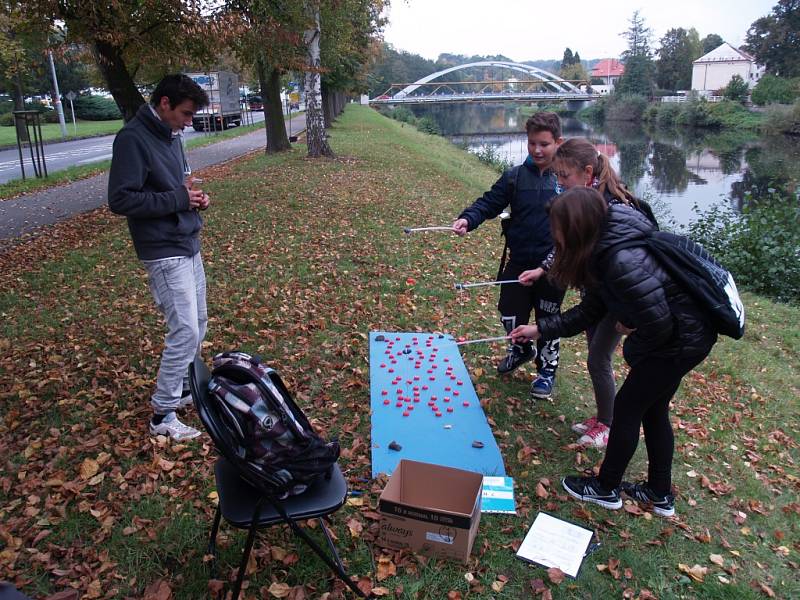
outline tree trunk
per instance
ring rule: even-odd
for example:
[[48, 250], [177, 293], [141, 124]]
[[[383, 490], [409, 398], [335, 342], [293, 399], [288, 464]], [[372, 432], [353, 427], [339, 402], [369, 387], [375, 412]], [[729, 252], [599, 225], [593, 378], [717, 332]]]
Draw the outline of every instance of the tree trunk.
[[93, 44], [93, 49], [98, 67], [104, 79], [109, 90], [126, 122], [133, 118], [141, 105], [146, 102], [137, 88], [127, 68], [120, 48], [107, 42], [96, 40]]
[[266, 139], [266, 153], [275, 153], [289, 150], [291, 146], [286, 131], [286, 127], [283, 115], [283, 109], [280, 97], [280, 74], [276, 68], [266, 66], [262, 57], [259, 57], [256, 64], [262, 98], [265, 121]]
[[307, 58], [306, 71], [304, 79], [304, 87], [306, 99], [306, 117], [307, 127], [306, 136], [307, 140], [308, 156], [314, 158], [322, 156], [335, 156], [327, 142], [325, 133], [324, 118], [321, 102], [320, 51], [320, 12], [318, 0], [307, 0], [306, 9], [313, 23], [313, 27], [304, 33], [304, 41], [306, 46]]
[[[12, 93], [14, 108], [15, 111], [21, 111], [25, 110], [24, 98], [18, 58], [15, 52], [15, 58], [16, 72], [14, 76], [14, 85]], [[27, 128], [24, 120], [15, 118], [15, 126], [18, 139], [22, 142], [30, 142]]]
[[332, 110], [332, 97], [334, 92], [322, 81], [321, 88], [321, 94], [324, 122], [324, 124], [326, 129], [330, 128], [335, 115]]

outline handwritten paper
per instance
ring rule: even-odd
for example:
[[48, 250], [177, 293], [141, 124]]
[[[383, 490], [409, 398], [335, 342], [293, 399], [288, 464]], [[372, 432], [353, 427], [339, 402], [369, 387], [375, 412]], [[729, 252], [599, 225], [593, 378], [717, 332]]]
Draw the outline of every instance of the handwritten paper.
[[544, 513], [539, 513], [525, 537], [517, 553], [518, 558], [541, 565], [547, 568], [556, 567], [571, 577], [576, 577], [585, 554], [593, 535], [593, 531], [578, 526]]

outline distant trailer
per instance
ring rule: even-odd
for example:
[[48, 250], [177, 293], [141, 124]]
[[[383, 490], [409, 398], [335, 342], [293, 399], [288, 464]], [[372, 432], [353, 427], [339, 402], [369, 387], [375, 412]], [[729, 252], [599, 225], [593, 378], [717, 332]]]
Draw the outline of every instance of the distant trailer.
[[195, 113], [192, 122], [193, 128], [197, 131], [217, 131], [240, 126], [242, 121], [242, 111], [239, 88], [238, 75], [232, 72], [224, 71], [215, 71], [202, 73], [185, 73], [209, 95], [209, 105]]

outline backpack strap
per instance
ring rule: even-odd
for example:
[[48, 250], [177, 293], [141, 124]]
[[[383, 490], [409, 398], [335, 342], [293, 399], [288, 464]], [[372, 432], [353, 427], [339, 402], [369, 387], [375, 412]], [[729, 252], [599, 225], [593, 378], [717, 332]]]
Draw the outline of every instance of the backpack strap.
[[[506, 219], [501, 220], [501, 235], [504, 239], [504, 244], [499, 267], [496, 279], [499, 280], [502, 278], [502, 274], [505, 268], [507, 260], [508, 246], [507, 234], [512, 216]], [[519, 173], [520, 169], [520, 165], [516, 165], [510, 169], [510, 173], [509, 182], [508, 182], [511, 201], [515, 199], [518, 186]]]

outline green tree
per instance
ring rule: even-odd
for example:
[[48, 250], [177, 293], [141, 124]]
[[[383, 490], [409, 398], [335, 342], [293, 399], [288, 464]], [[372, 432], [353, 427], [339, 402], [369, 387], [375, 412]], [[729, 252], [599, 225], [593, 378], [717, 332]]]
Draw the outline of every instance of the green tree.
[[746, 102], [749, 93], [749, 89], [748, 85], [740, 75], [734, 74], [728, 84], [723, 89], [723, 95], [725, 99], [737, 102]]
[[773, 103], [790, 104], [800, 96], [800, 78], [792, 80], [782, 78], [769, 74], [764, 74], [752, 90], [751, 98], [754, 104], [761, 106]]
[[629, 20], [629, 25], [628, 29], [620, 34], [626, 40], [628, 48], [622, 54], [623, 58], [638, 57], [644, 57], [651, 58], [650, 40], [652, 35], [651, 29], [646, 26], [644, 18], [640, 15], [640, 11], [637, 9]]
[[18, 4], [30, 24], [44, 20], [51, 24], [62, 28], [63, 44], [67, 46], [74, 44], [89, 49], [104, 80], [126, 121], [133, 117], [144, 100], [136, 82], [147, 83], [168, 72], [179, 70], [188, 60], [211, 61], [220, 35], [228, 30], [228, 23], [220, 19], [212, 18], [218, 7], [214, 0], [118, 0], [114, 2], [103, 2], [99, 0], [19, 0]]
[[672, 90], [685, 90], [691, 88], [692, 62], [701, 55], [701, 49], [699, 36], [696, 30], [692, 29], [688, 31], [682, 28], [668, 30], [660, 41], [660, 47], [657, 52], [658, 59], [655, 64], [655, 77], [658, 88]]
[[701, 41], [701, 52], [700, 56], [704, 55], [710, 52], [718, 47], [724, 43], [723, 38], [717, 34], [712, 33], [704, 37]]
[[770, 14], [753, 22], [746, 36], [746, 42], [744, 48], [753, 55], [759, 64], [763, 64], [769, 72], [782, 77], [789, 77], [800, 76], [800, 0], [779, 0]]
[[562, 70], [574, 63], [573, 53], [569, 47], [567, 47], [564, 52], [562, 60], [560, 67], [560, 70]]
[[583, 65], [579, 63], [574, 63], [560, 70], [560, 76], [566, 80], [576, 82], [589, 82], [589, 76], [587, 71]]
[[[285, 3], [274, 0], [228, 0], [226, 10], [233, 20], [240, 25], [236, 28], [239, 34], [228, 38], [229, 44], [241, 61], [253, 66], [264, 104], [266, 143], [266, 153], [273, 153], [288, 150], [290, 146], [283, 117], [283, 109], [280, 96], [282, 75], [289, 69], [302, 69], [304, 61], [302, 32], [307, 19], [299, 3]], [[268, 39], [270, 44], [263, 43]]]
[[646, 26], [644, 19], [637, 9], [629, 20], [629, 28], [620, 34], [627, 41], [628, 47], [622, 54], [625, 71], [615, 87], [615, 94], [635, 94], [647, 96], [652, 95], [653, 85], [653, 64], [650, 46], [651, 29]]

